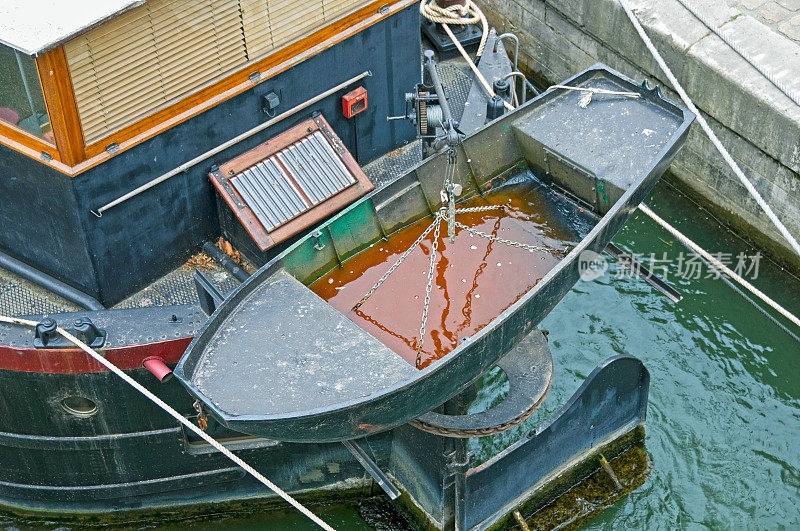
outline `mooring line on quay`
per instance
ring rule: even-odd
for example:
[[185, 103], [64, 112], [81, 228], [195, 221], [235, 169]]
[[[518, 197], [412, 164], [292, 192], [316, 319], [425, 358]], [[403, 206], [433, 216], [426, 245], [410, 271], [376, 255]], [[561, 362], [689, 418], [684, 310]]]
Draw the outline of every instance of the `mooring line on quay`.
[[640, 204], [638, 208], [655, 222], [674, 236], [677, 240], [711, 264], [720, 271], [724, 273], [793, 323], [800, 328], [800, 318], [794, 315], [728, 267], [674, 227], [660, 217], [644, 204]]
[[[78, 338], [60, 327], [55, 330], [66, 339], [88, 354], [98, 362], [123, 380], [175, 419], [186, 427], [275, 493], [323, 529], [327, 531], [336, 531], [307, 508], [213, 438], [196, 426], [189, 420], [129, 376], [120, 369]], [[0, 315], [0, 322], [35, 327], [39, 323], [31, 320]]]
[[620, 4], [642, 40], [684, 103], [695, 115], [696, 119], [716, 148], [750, 194], [755, 200], [773, 224], [798, 255], [800, 255], [800, 245], [777, 216], [723, 145], [670, 69], [636, 17], [624, 0], [620, 0]]

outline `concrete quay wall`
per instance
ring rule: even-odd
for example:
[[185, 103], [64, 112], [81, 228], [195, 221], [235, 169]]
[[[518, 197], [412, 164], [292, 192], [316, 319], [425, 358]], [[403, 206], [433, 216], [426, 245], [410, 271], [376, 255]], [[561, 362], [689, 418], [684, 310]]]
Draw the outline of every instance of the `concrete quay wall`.
[[[727, 149], [791, 233], [800, 238], [800, 108], [675, 0], [626, 0], [664, 58]], [[514, 32], [520, 39], [520, 67], [543, 83], [555, 83], [600, 61], [639, 82], [645, 78], [660, 86], [665, 95], [677, 103], [681, 101], [646, 48], [617, 0], [483, 0], [480, 5], [498, 32]], [[800, 258], [795, 254], [723, 160], [699, 125], [693, 125], [684, 148], [671, 167], [672, 180], [742, 235], [795, 272], [800, 272]], [[727, 3], [714, 0], [692, 0], [692, 6], [703, 11], [725, 33], [758, 59], [771, 72], [800, 93], [800, 46], [782, 33]]]

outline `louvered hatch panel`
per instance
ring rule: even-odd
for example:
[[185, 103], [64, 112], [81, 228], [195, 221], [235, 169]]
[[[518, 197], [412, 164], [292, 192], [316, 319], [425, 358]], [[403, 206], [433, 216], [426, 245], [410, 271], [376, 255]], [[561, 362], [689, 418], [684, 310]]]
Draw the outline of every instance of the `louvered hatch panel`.
[[250, 151], [228, 162], [210, 175], [213, 184], [241, 223], [262, 251], [316, 223], [371, 191], [374, 187], [324, 118], [318, 116], [300, 124]]

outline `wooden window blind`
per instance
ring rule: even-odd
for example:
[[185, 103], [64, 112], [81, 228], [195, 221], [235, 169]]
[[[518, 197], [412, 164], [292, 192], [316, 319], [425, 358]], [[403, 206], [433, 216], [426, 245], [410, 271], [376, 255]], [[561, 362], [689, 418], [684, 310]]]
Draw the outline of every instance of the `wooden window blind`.
[[194, 91], [227, 73], [237, 69], [351, 11], [368, 3], [364, 0], [151, 0], [68, 42], [65, 47], [79, 115], [87, 142], [92, 142]]

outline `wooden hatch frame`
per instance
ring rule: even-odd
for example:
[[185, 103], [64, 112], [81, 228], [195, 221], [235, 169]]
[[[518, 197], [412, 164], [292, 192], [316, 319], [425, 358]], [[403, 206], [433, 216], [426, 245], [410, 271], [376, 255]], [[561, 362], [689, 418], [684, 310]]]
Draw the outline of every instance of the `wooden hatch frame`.
[[[308, 228], [374, 190], [374, 186], [323, 116], [320, 114], [297, 125], [249, 151], [231, 160], [209, 174], [210, 180], [233, 213], [239, 220], [262, 252]], [[294, 143], [317, 132], [321, 133], [346, 168], [355, 179], [353, 183], [269, 231], [261, 223], [243, 196], [238, 193], [230, 181], [241, 172], [265, 160]]]

